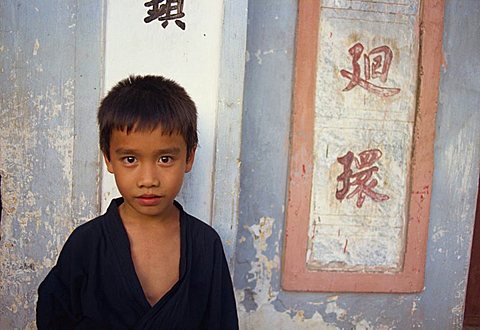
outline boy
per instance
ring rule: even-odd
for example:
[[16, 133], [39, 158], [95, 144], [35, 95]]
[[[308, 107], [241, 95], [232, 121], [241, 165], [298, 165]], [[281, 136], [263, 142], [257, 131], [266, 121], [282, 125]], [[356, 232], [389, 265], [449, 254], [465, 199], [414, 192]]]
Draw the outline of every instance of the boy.
[[239, 329], [232, 285], [220, 238], [212, 228], [186, 213], [174, 199], [182, 186], [184, 174], [192, 169], [197, 143], [195, 105], [183, 88], [174, 82], [158, 76], [132, 76], [117, 84], [102, 101], [98, 114], [100, 145], [108, 171], [113, 174], [122, 198], [113, 200], [105, 214], [78, 227], [67, 240], [55, 266], [40, 285], [37, 309], [37, 325], [40, 329]]

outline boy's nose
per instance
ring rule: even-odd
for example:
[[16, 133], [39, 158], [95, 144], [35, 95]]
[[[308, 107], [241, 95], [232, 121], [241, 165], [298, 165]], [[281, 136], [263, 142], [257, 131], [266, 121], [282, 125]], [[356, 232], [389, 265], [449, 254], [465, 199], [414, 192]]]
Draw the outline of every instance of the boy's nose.
[[157, 176], [156, 166], [154, 165], [146, 165], [142, 167], [140, 176], [136, 184], [140, 187], [157, 187], [160, 185], [160, 181], [158, 175]]

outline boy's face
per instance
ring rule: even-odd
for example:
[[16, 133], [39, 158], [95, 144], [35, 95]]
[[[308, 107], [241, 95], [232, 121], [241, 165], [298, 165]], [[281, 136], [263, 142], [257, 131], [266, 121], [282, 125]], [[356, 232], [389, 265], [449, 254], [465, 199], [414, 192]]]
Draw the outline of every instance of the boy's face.
[[180, 190], [183, 182], [184, 174], [190, 171], [192, 167], [195, 153], [195, 148], [187, 158], [186, 144], [183, 137], [179, 134], [163, 135], [161, 127], [151, 131], [133, 131], [128, 134], [124, 131], [113, 130], [110, 141], [110, 160], [104, 157], [109, 172], [114, 174], [117, 186], [125, 201], [122, 207], [122, 215], [128, 216], [131, 220], [152, 219], [165, 220], [174, 215], [176, 211], [173, 201]]

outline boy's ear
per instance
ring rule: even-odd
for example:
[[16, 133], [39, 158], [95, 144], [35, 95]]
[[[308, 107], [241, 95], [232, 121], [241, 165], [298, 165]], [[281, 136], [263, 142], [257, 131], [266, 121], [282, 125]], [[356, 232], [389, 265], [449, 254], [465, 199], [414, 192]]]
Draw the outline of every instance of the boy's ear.
[[186, 173], [190, 172], [193, 166], [195, 156], [196, 148], [197, 146], [195, 145], [191, 150], [189, 154], [190, 155], [187, 155], [186, 165], [185, 172]]
[[103, 155], [104, 160], [108, 171], [109, 172], [113, 174], [113, 167], [110, 161], [105, 153], [102, 153]]

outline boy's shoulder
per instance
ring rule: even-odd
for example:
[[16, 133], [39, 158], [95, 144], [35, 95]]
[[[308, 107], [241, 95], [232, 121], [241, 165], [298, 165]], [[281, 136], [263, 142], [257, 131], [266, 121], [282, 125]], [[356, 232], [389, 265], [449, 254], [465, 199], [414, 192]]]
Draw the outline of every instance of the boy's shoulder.
[[72, 231], [72, 235], [75, 235], [74, 234], [78, 236], [89, 235], [93, 234], [99, 231], [100, 228], [104, 217], [105, 217], [105, 214], [102, 214], [83, 223], [79, 225]]
[[64, 245], [64, 249], [84, 250], [84, 251], [96, 245], [95, 243], [102, 239], [105, 236], [102, 229], [102, 223], [104, 219], [104, 214], [97, 217], [87, 221], [74, 229], [69, 236]]
[[93, 241], [96, 239], [105, 239], [107, 235], [108, 227], [112, 227], [120, 218], [118, 211], [118, 206], [122, 203], [121, 199], [117, 198], [117, 199], [112, 200], [109, 206], [104, 213], [93, 218], [76, 227], [69, 236], [68, 240], [82, 240], [87, 239]]
[[[202, 236], [206, 240], [213, 241], [220, 241], [220, 237], [216, 230], [212, 226], [190, 214], [186, 212], [181, 207], [181, 214], [183, 214], [182, 221], [185, 221], [187, 228], [188, 231], [197, 236]], [[175, 203], [179, 206], [181, 204]]]

